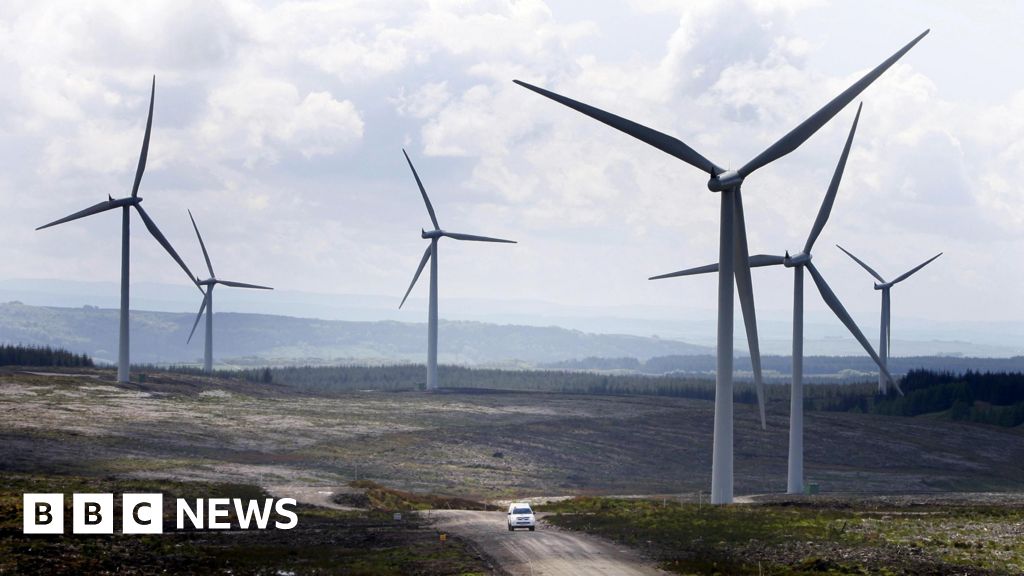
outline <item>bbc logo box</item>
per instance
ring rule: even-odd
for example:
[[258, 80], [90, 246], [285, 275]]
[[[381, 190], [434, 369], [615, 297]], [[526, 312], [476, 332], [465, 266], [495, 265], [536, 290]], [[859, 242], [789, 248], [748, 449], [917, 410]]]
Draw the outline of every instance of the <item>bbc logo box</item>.
[[64, 495], [60, 493], [25, 493], [23, 497], [23, 534], [62, 534], [64, 530]]
[[[72, 495], [72, 534], [113, 534], [115, 510], [114, 495], [107, 493], [77, 493]], [[64, 534], [64, 495], [59, 493], [25, 493], [23, 497], [23, 534]], [[121, 526], [123, 534], [157, 534], [163, 532], [163, 496], [159, 494], [122, 494]]]

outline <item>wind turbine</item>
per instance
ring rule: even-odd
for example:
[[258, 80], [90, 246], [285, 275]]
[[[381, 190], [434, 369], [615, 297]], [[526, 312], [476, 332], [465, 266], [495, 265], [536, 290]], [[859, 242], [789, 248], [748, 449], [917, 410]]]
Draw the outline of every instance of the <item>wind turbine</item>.
[[879, 390], [883, 393], [886, 389], [886, 383], [882, 373], [887, 373], [887, 363], [891, 347], [891, 324], [890, 307], [891, 303], [890, 294], [891, 287], [909, 277], [925, 266], [941, 256], [941, 252], [917, 266], [906, 272], [890, 282], [885, 281], [879, 274], [864, 262], [837, 244], [836, 246], [861, 266], [879, 282], [874, 284], [875, 290], [880, 290], [882, 294], [880, 331], [880, 345], [879, 352], [881, 359], [879, 382]]
[[151, 97], [144, 139], [132, 191], [129, 197], [115, 199], [108, 195], [108, 200], [37, 228], [39, 230], [117, 208], [122, 208], [121, 288], [119, 330], [118, 381], [126, 383], [130, 381], [129, 366], [129, 262], [130, 244], [129, 240], [130, 222], [130, 209], [134, 207], [152, 236], [158, 241], [185, 272], [191, 280], [193, 276], [189, 269], [141, 205], [143, 199], [138, 194], [147, 159], [152, 125], [155, 90], [155, 77], [154, 75], [151, 90]]
[[[803, 268], [809, 271], [824, 301], [875, 361], [883, 374], [899, 388], [891, 378], [881, 360], [815, 266], [811, 263], [813, 246], [828, 221], [846, 164], [859, 119], [861, 108], [860, 105], [828, 189], [802, 251], [791, 256], [787, 250], [785, 256], [769, 255], [754, 255], [749, 258], [750, 267], [781, 265], [793, 269], [794, 275], [792, 364], [792, 375], [787, 493], [797, 494], [803, 492], [803, 295]], [[716, 272], [719, 268], [717, 263], [653, 277], [652, 280]]]
[[187, 342], [190, 341], [205, 310], [206, 313], [204, 357], [204, 370], [207, 374], [212, 372], [213, 342], [213, 292], [215, 285], [220, 284], [231, 287], [271, 290], [274, 288], [269, 287], [219, 279], [215, 275], [206, 247], [190, 210], [188, 212], [199, 241], [210, 276], [208, 279], [202, 280], [195, 276], [194, 283], [202, 290], [202, 286], [206, 287], [203, 300]]
[[764, 397], [746, 235], [740, 188], [743, 180], [755, 171], [795, 150], [899, 59], [927, 34], [926, 30], [760, 154], [737, 170], [724, 170], [678, 139], [629, 120], [515, 79], [518, 84], [643, 141], [709, 174], [708, 189], [714, 192], [721, 192], [719, 260], [717, 362], [712, 473], [711, 503], [731, 503], [733, 495], [733, 284], [735, 280], [741, 304], [764, 427]]
[[457, 240], [505, 243], [516, 243], [516, 241], [444, 231], [440, 227], [433, 208], [422, 183], [407, 153], [402, 149], [420, 191], [433, 226], [431, 231], [421, 230], [421, 237], [430, 240], [430, 244], [425, 251], [413, 278], [399, 306], [401, 309], [429, 259], [431, 266], [431, 272], [429, 294], [427, 379], [426, 386], [427, 390], [435, 390], [438, 386], [437, 363], [438, 309], [437, 283], [438, 279], [438, 242], [440, 238], [447, 237]]

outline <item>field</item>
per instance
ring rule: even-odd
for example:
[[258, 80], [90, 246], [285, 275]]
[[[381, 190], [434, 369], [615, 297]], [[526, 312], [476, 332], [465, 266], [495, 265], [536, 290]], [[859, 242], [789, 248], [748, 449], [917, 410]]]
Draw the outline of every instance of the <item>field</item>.
[[[378, 487], [480, 501], [553, 496], [654, 495], [650, 500], [573, 501], [553, 523], [616, 538], [623, 518], [692, 513], [710, 481], [712, 402], [686, 398], [457, 390], [430, 394], [416, 391], [298, 392], [278, 384], [150, 371], [143, 383], [121, 386], [109, 382], [110, 372], [81, 368], [59, 373], [0, 371], [0, 467], [6, 505], [3, 546], [9, 551], [25, 545], [10, 498], [58, 483], [88, 482], [114, 493], [120, 483], [149, 482], [168, 485], [165, 491], [238, 489], [282, 495], [339, 492], [346, 495], [332, 504], [363, 506], [372, 501], [381, 510], [471, 505], [448, 498], [411, 501], [409, 495], [373, 492]], [[753, 507], [773, 529], [752, 555], [767, 565], [792, 566], [819, 557], [820, 567], [856, 565], [836, 556], [844, 546], [919, 549], [929, 558], [961, 558], [985, 574], [987, 558], [1019, 562], [1021, 526], [1019, 501], [1003, 508], [1001, 495], [957, 510], [942, 504], [906, 510], [910, 502], [887, 502], [882, 495], [913, 494], [926, 499], [953, 492], [1020, 491], [1024, 484], [1024, 430], [950, 421], [928, 416], [908, 418], [812, 411], [806, 415], [806, 464], [808, 480], [819, 484], [823, 493], [810, 508], [782, 502]], [[367, 545], [346, 545], [373, 532], [382, 544], [364, 573], [452, 573], [486, 571], [486, 563], [456, 540], [440, 563], [398, 567], [411, 558], [430, 559], [437, 534], [427, 525], [380, 527], [388, 515], [304, 507], [302, 561], [286, 565], [315, 571], [317, 542], [333, 542], [330, 553], [352, 559]], [[736, 494], [760, 494], [784, 492], [788, 409], [779, 398], [769, 406], [768, 431], [760, 431], [754, 406], [738, 404], [736, 410]], [[268, 550], [267, 559], [289, 554], [286, 541], [250, 534], [236, 538], [202, 533], [176, 537], [192, 558], [218, 567], [240, 549]], [[690, 533], [659, 532], [632, 542], [667, 562], [688, 560], [683, 552], [705, 554]], [[104, 541], [111, 554], [161, 553], [140, 539], [129, 546], [117, 537]], [[777, 526], [810, 523], [793, 534], [815, 545], [786, 552]], [[712, 562], [726, 562], [749, 551], [746, 532], [722, 539], [729, 553]], [[607, 531], [596, 524], [592, 502], [606, 502], [618, 518]], [[696, 573], [713, 573], [716, 567], [687, 564]], [[58, 546], [84, 546], [86, 542], [65, 537]]]
[[762, 498], [755, 504], [720, 507], [670, 501], [594, 498], [578, 498], [545, 506], [548, 522], [563, 528], [597, 534], [642, 549], [659, 560], [665, 569], [682, 574], [720, 573], [733, 575], [866, 574], [940, 574], [1007, 575], [1024, 573], [1024, 497], [976, 494], [952, 496], [825, 497], [812, 499], [784, 497]]

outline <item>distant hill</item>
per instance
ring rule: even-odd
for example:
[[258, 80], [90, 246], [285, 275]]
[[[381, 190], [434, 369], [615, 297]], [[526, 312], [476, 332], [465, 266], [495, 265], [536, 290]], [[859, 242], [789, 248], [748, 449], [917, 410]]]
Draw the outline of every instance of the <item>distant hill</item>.
[[[244, 313], [216, 313], [215, 359], [233, 364], [374, 362], [423, 361], [426, 343], [426, 325], [391, 321], [354, 322]], [[562, 328], [441, 321], [439, 360], [444, 363], [471, 365], [533, 366], [586, 357], [629, 357], [642, 359], [677, 354], [711, 354], [711, 349], [675, 340], [625, 335], [592, 334]], [[85, 353], [104, 363], [116, 360], [118, 310], [88, 306], [77, 308], [30, 306], [11, 301], [0, 305], [0, 342], [61, 347], [77, 353]], [[201, 325], [190, 345], [185, 343], [196, 316], [190, 313], [131, 311], [132, 363], [197, 363], [202, 356], [203, 336]]]

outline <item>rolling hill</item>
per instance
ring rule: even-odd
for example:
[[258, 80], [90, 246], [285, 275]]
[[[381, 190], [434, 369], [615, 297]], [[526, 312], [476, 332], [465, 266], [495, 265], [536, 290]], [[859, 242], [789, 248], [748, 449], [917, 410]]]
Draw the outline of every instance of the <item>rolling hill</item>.
[[[235, 364], [377, 362], [422, 361], [426, 342], [426, 325], [391, 321], [337, 321], [251, 313], [217, 313], [215, 359]], [[625, 335], [592, 334], [562, 328], [441, 321], [440, 326], [440, 362], [470, 365], [535, 365], [587, 357], [630, 357], [643, 359], [674, 354], [711, 354], [711, 349], [675, 340]], [[77, 353], [86, 353], [102, 363], [116, 359], [118, 310], [89, 306], [74, 308], [31, 306], [16, 302], [0, 303], [0, 342], [58, 346]], [[190, 313], [131, 311], [132, 362], [137, 363], [189, 363], [201, 360], [203, 336], [201, 327], [189, 345], [185, 343], [196, 316]]]

